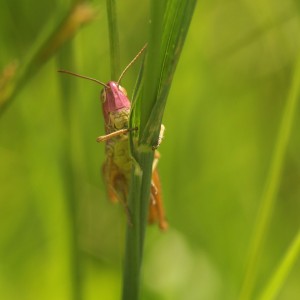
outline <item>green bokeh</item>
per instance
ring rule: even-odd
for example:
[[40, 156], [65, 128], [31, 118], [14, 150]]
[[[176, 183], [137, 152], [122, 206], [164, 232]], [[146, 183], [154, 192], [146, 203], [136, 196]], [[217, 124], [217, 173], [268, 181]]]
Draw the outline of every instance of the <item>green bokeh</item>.
[[[299, 37], [300, 27], [299, 5], [294, 1], [248, 1], [236, 0], [232, 1], [202, 1], [198, 3], [173, 83], [164, 116], [165, 138], [160, 149], [161, 157], [159, 167], [170, 230], [163, 234], [155, 227], [149, 227], [145, 251], [143, 274], [142, 300], [192, 300], [237, 299], [244, 274], [252, 232], [291, 81], [300, 43]], [[30, 80], [0, 119], [0, 299], [18, 300], [53, 299], [71, 299], [72, 292], [70, 258], [71, 223], [66, 194], [63, 158], [65, 126], [59, 75], [56, 71], [62, 67], [54, 57]], [[101, 165], [104, 159], [104, 146], [95, 142], [96, 137], [103, 133], [103, 121], [99, 97], [99, 87], [83, 80], [67, 78], [74, 86], [71, 115], [71, 152], [75, 182], [74, 190], [78, 199], [78, 236], [80, 248], [84, 300], [103, 299], [120, 299], [125, 218], [122, 208], [108, 202], [101, 176]], [[279, 192], [259, 268], [257, 291], [266, 283], [299, 228], [300, 193], [299, 122], [298, 108], [286, 156]], [[43, 27], [68, 2], [0, 1], [0, 69], [16, 58], [22, 62]], [[97, 19], [79, 31], [73, 41], [75, 62], [73, 71], [105, 81], [109, 80], [109, 53], [105, 1], [94, 2], [99, 12]], [[132, 0], [118, 2], [121, 61], [124, 67], [135, 55], [145, 42], [148, 23], [148, 3]], [[294, 267], [277, 299], [298, 299], [300, 292], [299, 281], [299, 262]], [[139, 67], [134, 66], [125, 76], [123, 83], [130, 95]]]

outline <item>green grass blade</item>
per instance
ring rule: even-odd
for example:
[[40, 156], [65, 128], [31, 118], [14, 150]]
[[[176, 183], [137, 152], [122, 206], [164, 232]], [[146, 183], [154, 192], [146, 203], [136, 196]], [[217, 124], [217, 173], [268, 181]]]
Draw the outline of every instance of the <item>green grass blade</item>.
[[[140, 106], [142, 95], [143, 78], [144, 70], [145, 57], [144, 55], [141, 67], [135, 85], [133, 92], [131, 103], [131, 110], [129, 122], [129, 128], [133, 128], [137, 127], [140, 123]], [[129, 135], [130, 139], [130, 151], [131, 155], [135, 160], [137, 159], [137, 155], [135, 151], [136, 150], [134, 144], [136, 140], [138, 140], [139, 133], [140, 131], [138, 130], [136, 131], [131, 131]]]
[[265, 288], [261, 295], [258, 299], [263, 300], [271, 300], [276, 298], [290, 271], [293, 266], [298, 258], [300, 253], [300, 231], [299, 231], [290, 246], [274, 274]]
[[289, 139], [296, 110], [296, 107], [299, 96], [300, 82], [300, 58], [299, 56], [296, 66], [295, 72], [293, 76], [291, 87], [287, 99], [286, 104], [275, 147], [273, 156], [271, 162], [269, 173], [267, 178], [256, 223], [252, 242], [250, 246], [250, 253], [246, 272], [240, 296], [242, 300], [250, 299], [251, 297], [255, 282], [258, 265], [258, 261], [262, 251], [264, 241], [273, 210], [274, 204], [279, 187], [281, 174], [285, 155]]
[[156, 95], [158, 87], [159, 79], [159, 75], [161, 71], [162, 60], [161, 49], [163, 26], [163, 18], [165, 11], [165, 2], [163, 1], [155, 0], [151, 2], [151, 21], [149, 31], [148, 45], [146, 62], [144, 83], [143, 90], [143, 98], [141, 102], [141, 109], [140, 132], [140, 139], [153, 109], [154, 104], [156, 101]]
[[[166, 101], [173, 77], [184, 43], [196, 3], [196, 0], [185, 1], [173, 0], [168, 2], [164, 13], [161, 33], [159, 28], [153, 28], [152, 32], [154, 36], [151, 41], [151, 36], [150, 34], [149, 51], [149, 55], [148, 60], [151, 65], [145, 80], [145, 101], [149, 107], [143, 108], [148, 112], [141, 122], [141, 129], [146, 128], [141, 139], [141, 144], [147, 144], [152, 145], [156, 143], [159, 132]], [[156, 71], [153, 61], [159, 65]], [[158, 54], [160, 59], [155, 58]]]

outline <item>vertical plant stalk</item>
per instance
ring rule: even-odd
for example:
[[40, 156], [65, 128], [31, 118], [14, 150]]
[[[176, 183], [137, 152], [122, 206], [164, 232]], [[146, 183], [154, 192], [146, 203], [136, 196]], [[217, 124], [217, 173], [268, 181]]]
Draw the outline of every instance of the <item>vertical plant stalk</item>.
[[[135, 148], [138, 132], [132, 130], [129, 135], [130, 148], [130, 152], [132, 156], [133, 166], [131, 172], [131, 179], [129, 191], [128, 204], [131, 215], [133, 226], [127, 226], [126, 233], [125, 256], [124, 261], [123, 282], [122, 299], [138, 299], [139, 294], [140, 278], [141, 253], [140, 244], [140, 209], [141, 189], [143, 172], [138, 162], [138, 155]], [[139, 121], [139, 110], [135, 110], [136, 104], [141, 92], [142, 81], [144, 66], [144, 59], [139, 73], [132, 98], [131, 113], [129, 123], [129, 128], [135, 128], [134, 119]]]
[[106, 1], [107, 5], [107, 15], [108, 19], [109, 37], [110, 51], [111, 73], [111, 79], [113, 80], [117, 80], [117, 79], [120, 74], [120, 61], [119, 40], [118, 30], [117, 13], [116, 4], [115, 0], [108, 0]]
[[291, 269], [299, 256], [300, 250], [300, 232], [299, 230], [294, 240], [290, 246], [286, 254], [279, 265], [269, 282], [266, 286], [260, 297], [257, 299], [264, 300], [271, 300], [276, 298], [281, 288]]
[[257, 273], [259, 258], [261, 254], [265, 237], [272, 214], [275, 201], [278, 192], [283, 165], [287, 147], [292, 128], [292, 124], [295, 116], [297, 102], [299, 97], [300, 81], [300, 56], [299, 56], [296, 64], [291, 86], [289, 92], [278, 135], [271, 163], [261, 200], [261, 205], [259, 209], [258, 215], [254, 230], [253, 239], [250, 246], [250, 250], [246, 273], [242, 287], [240, 297], [241, 300], [246, 300], [251, 298], [252, 292], [255, 284], [255, 280]]
[[[139, 299], [140, 285], [140, 277], [143, 255], [143, 250], [145, 231], [148, 218], [148, 211], [150, 195], [150, 186], [152, 174], [152, 164], [149, 164], [149, 161], [153, 161], [153, 152], [143, 153], [137, 155], [139, 163], [134, 161], [133, 165], [129, 198], [129, 206], [133, 225], [128, 224], [127, 227], [126, 240], [125, 259], [123, 279], [123, 283], [122, 300], [135, 300]], [[143, 202], [148, 204], [142, 205]]]
[[[132, 213], [133, 226], [127, 226], [125, 259], [122, 298], [124, 300], [138, 300], [140, 291], [141, 266], [142, 266], [144, 240], [148, 217], [148, 212], [150, 197], [150, 188], [152, 173], [152, 166], [154, 153], [150, 145], [137, 146], [138, 135], [141, 136], [148, 118], [151, 111], [151, 103], [142, 96], [147, 94], [149, 98], [155, 99], [155, 89], [156, 91], [155, 81], [147, 80], [148, 89], [144, 85], [137, 87], [138, 93], [137, 98], [134, 102], [139, 105], [139, 111], [133, 110], [137, 115], [135, 119], [138, 120], [138, 125], [139, 129], [138, 134], [135, 138], [135, 143], [132, 142], [132, 137], [135, 133], [131, 133], [131, 151], [134, 157], [134, 161], [131, 178], [131, 182], [129, 200], [129, 206]], [[160, 40], [162, 25], [163, 13], [162, 6], [158, 7], [156, 5], [157, 10], [154, 9], [155, 1], [152, 1], [151, 9], [151, 22], [149, 36], [148, 54], [146, 60], [146, 78], [154, 74], [159, 74], [160, 44]], [[132, 126], [134, 121], [131, 115], [130, 124]], [[155, 39], [155, 32], [160, 34]], [[140, 71], [140, 78], [143, 74]], [[137, 81], [141, 83], [141, 78]]]
[[[130, 127], [138, 126], [139, 130], [131, 133], [131, 152], [134, 159], [129, 201], [131, 211], [133, 215], [133, 226], [127, 226], [127, 233], [125, 263], [122, 300], [135, 300], [139, 299], [140, 277], [143, 255], [144, 242], [148, 217], [152, 171], [152, 167], [154, 155], [152, 146], [156, 144], [160, 129], [163, 114], [168, 92], [171, 86], [173, 76], [184, 42], [189, 26], [196, 2], [195, 0], [189, 0], [185, 1], [177, 0], [164, 1], [158, 0], [152, 0], [151, 3], [150, 23], [147, 54], [143, 79], [137, 81], [141, 83], [141, 88], [137, 94], [137, 99], [130, 120]], [[132, 136], [136, 137], [135, 144], [132, 140]]]
[[[60, 76], [61, 80], [62, 100], [62, 113], [65, 131], [63, 133], [63, 147], [61, 159], [62, 164], [61, 165], [63, 175], [68, 215], [68, 219], [70, 227], [69, 229], [70, 233], [69, 240], [69, 258], [72, 300], [83, 300], [82, 283], [82, 276], [81, 257], [79, 245], [78, 215], [79, 199], [76, 189], [77, 185], [75, 175], [75, 170], [73, 161], [72, 142], [71, 138], [72, 134], [71, 121], [72, 119], [71, 110], [72, 112], [71, 101], [76, 93], [72, 82], [70, 85], [70, 80]], [[74, 67], [73, 52], [72, 46], [69, 42], [60, 53], [58, 57], [59, 66]]]
[[138, 163], [134, 162], [134, 165], [132, 170], [129, 197], [129, 203], [128, 203], [131, 215], [132, 223], [134, 225], [127, 225], [126, 235], [125, 256], [124, 261], [123, 282], [122, 299], [125, 300], [131, 299], [133, 300], [137, 300], [139, 296], [140, 278], [141, 252], [140, 254], [140, 201], [141, 193], [142, 175], [142, 171]]

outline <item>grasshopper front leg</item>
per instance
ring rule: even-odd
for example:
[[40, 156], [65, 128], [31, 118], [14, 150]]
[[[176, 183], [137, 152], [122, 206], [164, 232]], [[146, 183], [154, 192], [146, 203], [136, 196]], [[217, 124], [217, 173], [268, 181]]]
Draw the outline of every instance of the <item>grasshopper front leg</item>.
[[134, 128], [129, 128], [121, 129], [105, 135], [101, 136], [100, 136], [95, 140], [100, 143], [100, 142], [104, 142], [111, 139], [112, 138], [125, 134], [126, 134], [131, 131], [139, 129], [136, 127]]

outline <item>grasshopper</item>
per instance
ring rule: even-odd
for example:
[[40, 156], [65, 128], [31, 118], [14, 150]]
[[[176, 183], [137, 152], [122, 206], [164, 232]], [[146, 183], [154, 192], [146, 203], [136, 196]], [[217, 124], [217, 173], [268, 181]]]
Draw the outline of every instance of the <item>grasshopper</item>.
[[[134, 225], [131, 221], [130, 212], [128, 205], [128, 196], [131, 170], [133, 163], [129, 148], [129, 140], [128, 133], [132, 130], [137, 130], [137, 128], [129, 128], [129, 120], [131, 109], [131, 103], [124, 88], [119, 83], [126, 72], [144, 51], [146, 47], [146, 44], [141, 50], [126, 67], [121, 74], [118, 81], [111, 81], [104, 83], [93, 78], [81, 75], [65, 70], [60, 70], [59, 72], [68, 74], [96, 82], [104, 87], [101, 93], [101, 97], [102, 108], [105, 126], [105, 135], [97, 137], [97, 142], [105, 142], [105, 148], [106, 158], [102, 168], [103, 175], [109, 199], [114, 203], [118, 202], [123, 205], [129, 224]], [[152, 147], [155, 152], [152, 171], [152, 177], [148, 221], [148, 223], [158, 223], [160, 229], [165, 230], [168, 226], [164, 213], [160, 181], [157, 169], [157, 165], [159, 158], [159, 153], [156, 149], [159, 145], [163, 137], [164, 127], [162, 124], [157, 144]]]

